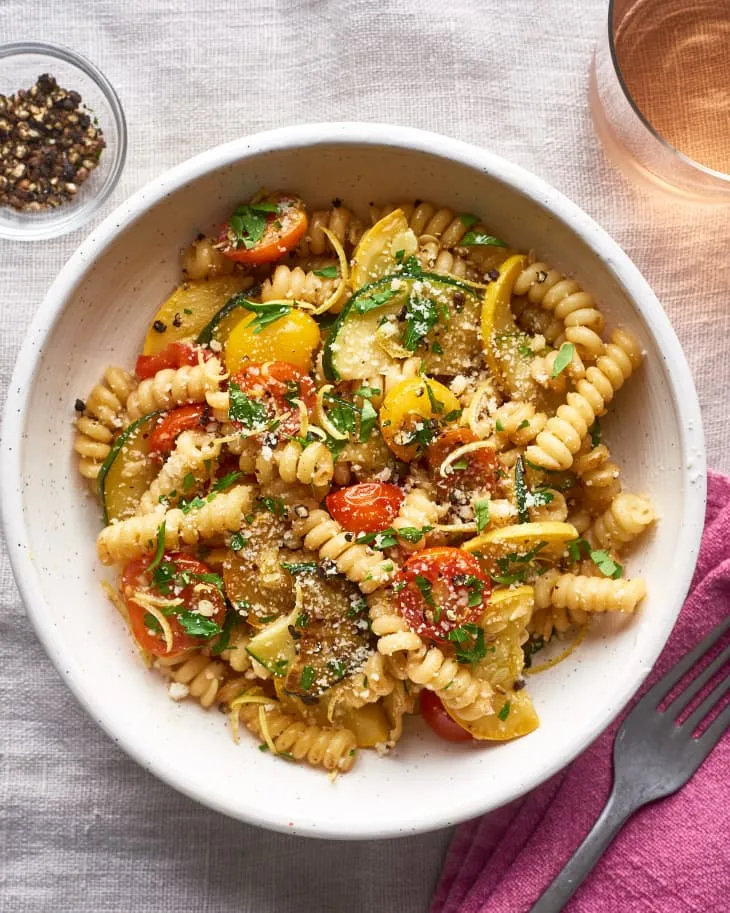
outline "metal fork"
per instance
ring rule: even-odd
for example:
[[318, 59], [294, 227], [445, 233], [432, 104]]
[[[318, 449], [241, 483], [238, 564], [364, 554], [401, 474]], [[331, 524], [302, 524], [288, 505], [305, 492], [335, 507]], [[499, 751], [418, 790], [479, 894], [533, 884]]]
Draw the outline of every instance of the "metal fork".
[[559, 913], [590, 872], [628, 818], [643, 805], [674, 793], [688, 781], [730, 726], [730, 703], [698, 738], [692, 738], [693, 731], [730, 690], [730, 673], [726, 675], [679, 726], [675, 720], [730, 658], [729, 645], [660, 712], [658, 706], [687, 673], [716, 645], [730, 628], [729, 616], [649, 690], [627, 717], [618, 732], [614, 746], [614, 779], [612, 792], [602, 813], [589, 833], [566, 865], [531, 909], [530, 913]]

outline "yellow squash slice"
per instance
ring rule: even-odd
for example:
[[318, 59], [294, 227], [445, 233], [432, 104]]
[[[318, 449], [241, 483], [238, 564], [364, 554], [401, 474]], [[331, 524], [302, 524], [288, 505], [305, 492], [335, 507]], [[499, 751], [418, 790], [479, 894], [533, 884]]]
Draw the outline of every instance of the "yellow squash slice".
[[418, 246], [417, 238], [410, 228], [402, 210], [397, 209], [382, 218], [363, 235], [354, 252], [350, 283], [353, 292], [393, 272], [398, 265], [397, 255], [401, 250], [400, 260], [415, 253]]
[[222, 308], [230, 298], [251, 286], [252, 278], [241, 275], [230, 275], [204, 280], [191, 280], [178, 287], [163, 304], [152, 320], [144, 342], [143, 355], [153, 355], [161, 351], [171, 342], [195, 340], [200, 332]]
[[[491, 596], [488, 610], [481, 624], [487, 635], [490, 650], [474, 671], [475, 675], [489, 682], [495, 690], [493, 714], [473, 721], [466, 721], [447, 707], [450, 716], [477, 739], [487, 741], [505, 741], [520, 737], [534, 731], [540, 723], [528, 694], [524, 689], [514, 690], [514, 683], [521, 681], [524, 663], [522, 643], [525, 638], [525, 628], [531, 616], [534, 603], [534, 592], [531, 586], [521, 586], [513, 589], [495, 590]], [[490, 636], [490, 628], [497, 631], [496, 635]]]
[[510, 553], [524, 554], [537, 547], [541, 543], [545, 543], [540, 555], [559, 556], [564, 550], [568, 542], [579, 537], [575, 527], [568, 523], [553, 521], [540, 521], [540, 522], [516, 524], [495, 529], [465, 542], [461, 547], [468, 552], [481, 554], [486, 557], [497, 558]]

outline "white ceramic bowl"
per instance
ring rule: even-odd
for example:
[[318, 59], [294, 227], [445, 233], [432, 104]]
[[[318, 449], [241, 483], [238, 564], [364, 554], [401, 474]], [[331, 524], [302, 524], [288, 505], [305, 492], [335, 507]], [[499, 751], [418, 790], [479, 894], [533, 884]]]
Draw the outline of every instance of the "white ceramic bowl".
[[[609, 724], [645, 678], [670, 633], [692, 577], [702, 528], [705, 493], [704, 450], [698, 402], [687, 363], [668, 320], [650, 288], [617, 244], [578, 208], [538, 178], [484, 150], [429, 133], [373, 124], [331, 124], [288, 128], [238, 140], [200, 155], [154, 180], [115, 211], [77, 250], [54, 282], [33, 323], [18, 360], [6, 409], [2, 481], [3, 519], [15, 574], [34, 627], [54, 663], [84, 706], [117, 743], [156, 775], [195, 799], [234, 817], [283, 831], [342, 838], [381, 837], [408, 834], [453, 824], [504, 804], [539, 784], [574, 758]], [[319, 771], [279, 761], [258, 751], [252, 738], [233, 745], [223, 715], [172, 702], [158, 676], [145, 672], [116, 613], [103, 595], [95, 548], [100, 513], [77, 475], [72, 450], [74, 397], [83, 397], [108, 363], [131, 365], [151, 315], [179, 278], [179, 251], [198, 231], [216, 226], [236, 203], [261, 187], [294, 189], [314, 204], [341, 197], [357, 209], [374, 200], [426, 198], [481, 215], [496, 234], [575, 275], [600, 300], [609, 324], [624, 323], [638, 335], [646, 351], [646, 364], [618, 395], [604, 426], [628, 489], [651, 493], [662, 520], [628, 567], [646, 578], [650, 592], [635, 618], [623, 625], [605, 624], [559, 667], [528, 682], [543, 725], [528, 738], [490, 747], [465, 747], [439, 741], [414, 717], [397, 749], [385, 759], [364, 751], [352, 772], [333, 783]]]

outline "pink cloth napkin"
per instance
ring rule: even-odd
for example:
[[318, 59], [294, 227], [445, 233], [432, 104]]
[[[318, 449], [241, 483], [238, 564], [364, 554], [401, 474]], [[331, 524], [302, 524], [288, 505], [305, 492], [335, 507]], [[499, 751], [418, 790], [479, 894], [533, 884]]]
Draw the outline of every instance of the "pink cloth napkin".
[[[730, 910], [730, 737], [728, 732], [688, 784], [675, 795], [645, 807], [631, 818], [564, 910], [568, 913], [726, 913]], [[526, 913], [573, 853], [602, 810], [611, 788], [612, 745], [623, 715], [571, 765], [526, 796], [490, 814], [459, 826], [451, 845], [429, 913]], [[709, 479], [706, 524], [697, 568], [688, 598], [668, 643], [641, 694], [730, 612], [730, 478], [711, 472]]]

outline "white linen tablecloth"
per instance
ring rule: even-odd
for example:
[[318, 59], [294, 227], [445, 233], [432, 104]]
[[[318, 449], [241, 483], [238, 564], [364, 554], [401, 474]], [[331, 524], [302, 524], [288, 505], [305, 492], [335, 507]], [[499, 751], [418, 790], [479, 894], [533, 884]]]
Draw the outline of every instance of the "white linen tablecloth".
[[[700, 392], [711, 466], [730, 471], [726, 440], [730, 368], [726, 342], [730, 333], [728, 210], [668, 202], [639, 190], [608, 163], [593, 131], [586, 98], [592, 46], [605, 17], [606, 0], [399, 0], [398, 4], [363, 0], [38, 0], [0, 0], [0, 40], [43, 39], [75, 48], [98, 64], [119, 91], [129, 124], [129, 156], [123, 177], [104, 214], [153, 176], [208, 147], [248, 133], [293, 123], [338, 120], [384, 121], [429, 129], [488, 147], [546, 178], [596, 218], [626, 249], [658, 293], [685, 347]], [[374, 910], [419, 913], [426, 910], [450, 831], [396, 841], [340, 844], [280, 836], [229, 820], [175, 793], [127, 758], [78, 706], [35, 641], [3, 553], [0, 571], [0, 909], [4, 913], [169, 913], [188, 910], [198, 913], [364, 913]], [[51, 242], [20, 244], [0, 240], [0, 394], [4, 402], [14, 360], [29, 321], [53, 277], [87, 230]]]

